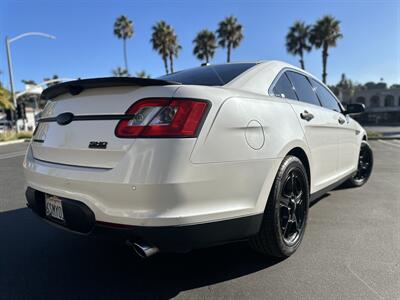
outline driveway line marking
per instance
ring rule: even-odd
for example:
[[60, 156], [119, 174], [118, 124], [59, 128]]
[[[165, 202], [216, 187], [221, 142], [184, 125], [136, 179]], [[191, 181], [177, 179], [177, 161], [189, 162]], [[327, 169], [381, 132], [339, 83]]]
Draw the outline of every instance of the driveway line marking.
[[362, 283], [372, 292], [380, 299], [384, 299], [384, 297], [383, 297], [373, 288], [364, 280], [355, 272], [352, 269], [347, 263], [346, 265], [345, 265], [348, 270]]
[[5, 159], [13, 158], [16, 157], [25, 155], [26, 151], [20, 151], [16, 152], [8, 153], [4, 154], [0, 154], [0, 160]]
[[383, 140], [379, 140], [379, 142], [392, 146], [398, 148], [400, 148], [400, 144], [393, 143]]

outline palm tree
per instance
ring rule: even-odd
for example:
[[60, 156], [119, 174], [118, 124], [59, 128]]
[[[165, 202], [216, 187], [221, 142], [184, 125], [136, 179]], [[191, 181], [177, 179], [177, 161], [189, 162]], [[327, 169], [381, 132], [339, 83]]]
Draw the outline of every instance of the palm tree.
[[112, 72], [113, 76], [118, 77], [129, 77], [130, 75], [127, 69], [125, 69], [121, 67], [117, 67], [117, 68], [112, 70]]
[[173, 73], [174, 73], [174, 58], [177, 58], [179, 53], [179, 52], [182, 48], [179, 44], [177, 39], [177, 35], [175, 33], [173, 28], [171, 26], [171, 30], [169, 34], [168, 43], [168, 52], [170, 63], [170, 72]]
[[118, 38], [123, 40], [123, 51], [124, 55], [125, 69], [128, 70], [127, 52], [126, 47], [126, 41], [127, 39], [132, 37], [134, 33], [134, 29], [133, 24], [131, 20], [129, 20], [127, 16], [121, 15], [121, 16], [117, 18], [114, 24], [114, 35]]
[[310, 35], [310, 43], [318, 49], [322, 47], [322, 62], [323, 66], [322, 81], [326, 83], [327, 72], [326, 71], [327, 65], [328, 51], [329, 47], [335, 47], [338, 40], [343, 37], [343, 36], [340, 30], [340, 21], [336, 19], [332, 16], [327, 15], [318, 20], [311, 30]]
[[216, 41], [216, 37], [214, 33], [205, 29], [198, 33], [196, 37], [193, 41], [195, 45], [194, 49], [193, 50], [193, 54], [200, 60], [206, 59], [205, 60], [206, 63], [209, 63], [210, 59], [214, 56], [216, 48], [217, 48]]
[[299, 55], [300, 57], [299, 61], [302, 69], [305, 70], [304, 57], [303, 58], [304, 52], [308, 52], [312, 49], [309, 41], [310, 33], [310, 26], [305, 24], [304, 22], [296, 21], [293, 26], [289, 28], [289, 31], [286, 37], [286, 47], [288, 52], [294, 55]]
[[146, 72], [145, 70], [141, 70], [141, 71], [136, 72], [135, 76], [139, 78], [151, 78], [151, 75]]
[[168, 61], [168, 42], [170, 31], [170, 26], [164, 21], [159, 21], [157, 24], [152, 27], [153, 33], [152, 32], [152, 37], [150, 41], [152, 44], [154, 50], [158, 52], [161, 56], [164, 63], [165, 71], [167, 75], [169, 73], [167, 59]]
[[36, 85], [36, 82], [33, 80], [27, 80], [24, 79], [20, 81], [26, 85]]
[[43, 81], [56, 80], [56, 81], [48, 83], [45, 85], [48, 87], [61, 83], [61, 81], [57, 80], [59, 77], [59, 76], [55, 74], [55, 75], [52, 76], [52, 78], [44, 78]]
[[236, 17], [231, 16], [224, 19], [219, 24], [219, 28], [217, 29], [217, 33], [220, 47], [227, 48], [227, 62], [230, 62], [231, 52], [231, 48], [237, 48], [240, 44], [243, 38], [242, 25], [238, 23]]
[[[178, 42], [177, 36], [173, 28], [168, 24], [164, 21], [160, 21], [152, 27], [153, 32], [152, 37], [150, 41], [152, 44], [154, 50], [158, 52], [161, 56], [164, 63], [165, 70], [166, 74], [173, 71], [173, 65], [174, 57], [176, 58], [178, 56], [179, 52], [182, 48]], [[170, 61], [170, 67], [168, 70], [168, 58]]]

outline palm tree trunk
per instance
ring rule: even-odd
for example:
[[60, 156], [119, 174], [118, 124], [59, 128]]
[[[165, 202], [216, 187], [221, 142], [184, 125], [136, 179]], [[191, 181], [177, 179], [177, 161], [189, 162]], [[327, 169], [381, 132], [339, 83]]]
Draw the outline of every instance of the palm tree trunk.
[[300, 62], [299, 60], [302, 69], [305, 70], [305, 66], [304, 61], [303, 52], [301, 52], [300, 55]]
[[127, 53], [126, 44], [126, 40], [124, 37], [123, 42], [123, 46], [124, 58], [125, 68], [128, 73], [128, 68]]
[[231, 44], [232, 43], [228, 42], [227, 49], [227, 60], [228, 64], [230, 62], [231, 50]]
[[326, 73], [327, 67], [328, 50], [328, 46], [325, 42], [323, 46], [322, 57], [323, 68], [322, 79], [323, 83], [326, 84], [327, 72]]
[[174, 72], [173, 67], [173, 56], [172, 52], [169, 56], [170, 62], [170, 72], [173, 73]]
[[167, 56], [162, 56], [162, 57], [164, 64], [166, 74], [168, 74], [169, 73], [168, 68], [167, 60]]

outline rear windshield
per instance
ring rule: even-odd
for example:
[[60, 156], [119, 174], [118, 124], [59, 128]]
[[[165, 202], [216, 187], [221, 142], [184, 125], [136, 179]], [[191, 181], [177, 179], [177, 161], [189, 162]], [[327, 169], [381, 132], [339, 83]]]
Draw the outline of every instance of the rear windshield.
[[231, 81], [236, 77], [247, 70], [255, 65], [255, 63], [234, 63], [230, 64], [212, 65], [193, 68], [162, 76], [156, 79], [168, 80], [178, 82], [183, 84], [196, 85], [218, 86], [222, 86]]

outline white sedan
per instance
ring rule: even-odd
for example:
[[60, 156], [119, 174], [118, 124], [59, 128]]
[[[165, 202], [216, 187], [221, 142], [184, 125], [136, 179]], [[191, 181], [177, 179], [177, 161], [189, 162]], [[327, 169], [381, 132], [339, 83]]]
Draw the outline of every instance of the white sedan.
[[309, 203], [340, 184], [360, 186], [368, 180], [372, 170], [373, 158], [365, 131], [350, 115], [364, 111], [362, 104], [352, 104], [344, 108], [328, 88], [313, 76], [291, 65], [276, 60], [253, 63], [236, 63], [206, 66], [185, 70], [155, 79], [125, 78], [108, 78], [86, 79], [62, 83], [48, 88], [41, 96], [48, 100], [26, 155], [24, 166], [28, 187], [26, 194], [28, 206], [47, 222], [75, 232], [88, 235], [114, 237], [131, 245], [138, 254], [144, 257], [162, 251], [185, 251], [240, 240], [248, 240], [255, 250], [276, 257], [288, 257], [298, 249], [305, 232]]

